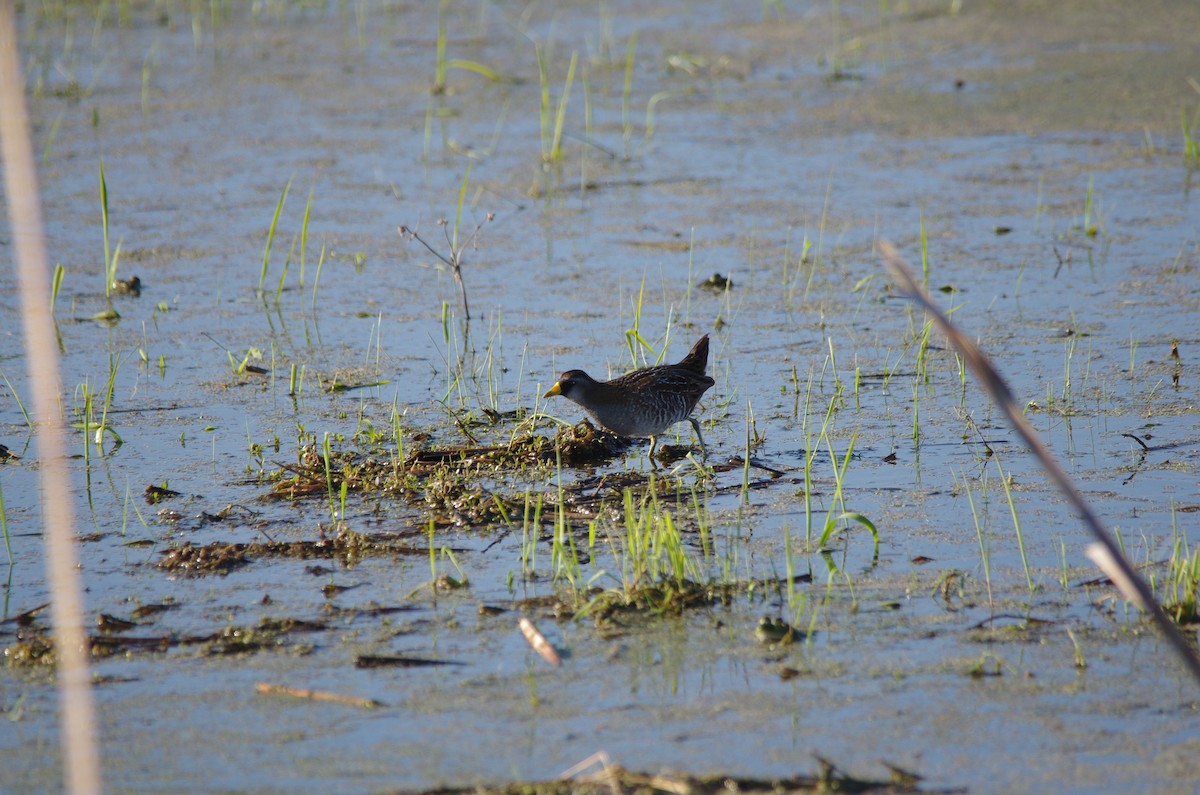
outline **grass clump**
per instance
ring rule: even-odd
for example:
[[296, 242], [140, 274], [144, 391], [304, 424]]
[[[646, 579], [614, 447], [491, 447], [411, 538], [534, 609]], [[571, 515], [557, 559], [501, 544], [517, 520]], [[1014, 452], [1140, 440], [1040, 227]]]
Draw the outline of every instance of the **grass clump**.
[[[1200, 128], [1200, 107], [1189, 113], [1187, 108], [1181, 110], [1181, 124], [1184, 147], [1185, 160], [1193, 165], [1200, 164], [1200, 145], [1197, 132]], [[1188, 77], [1188, 83], [1196, 92], [1200, 94], [1200, 83], [1194, 78]]]
[[[270, 476], [273, 496], [282, 499], [299, 499], [328, 496], [332, 501], [349, 493], [396, 497], [429, 514], [437, 526], [485, 527], [506, 523], [521, 511], [522, 497], [491, 485], [520, 476], [544, 477], [546, 467], [557, 460], [569, 466], [589, 466], [608, 462], [626, 448], [629, 442], [586, 422], [560, 428], [554, 438], [518, 430], [508, 442], [494, 445], [475, 444], [410, 449], [404, 457], [395, 452], [335, 450], [330, 444], [307, 443], [300, 449], [297, 463], [284, 465]], [[507, 419], [522, 418], [521, 412], [478, 419], [456, 418], [466, 434]], [[375, 441], [383, 441], [387, 434], [380, 429]]]
[[1176, 529], [1172, 554], [1167, 563], [1165, 576], [1162, 581], [1162, 606], [1167, 615], [1179, 625], [1200, 624], [1200, 546], [1191, 549], [1186, 538]]

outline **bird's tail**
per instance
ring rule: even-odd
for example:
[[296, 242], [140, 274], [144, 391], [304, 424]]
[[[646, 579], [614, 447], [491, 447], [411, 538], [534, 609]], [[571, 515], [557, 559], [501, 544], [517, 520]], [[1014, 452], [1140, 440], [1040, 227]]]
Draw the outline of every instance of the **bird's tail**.
[[691, 370], [703, 376], [706, 372], [709, 350], [709, 338], [706, 333], [691, 349], [687, 355], [679, 362], [677, 366]]

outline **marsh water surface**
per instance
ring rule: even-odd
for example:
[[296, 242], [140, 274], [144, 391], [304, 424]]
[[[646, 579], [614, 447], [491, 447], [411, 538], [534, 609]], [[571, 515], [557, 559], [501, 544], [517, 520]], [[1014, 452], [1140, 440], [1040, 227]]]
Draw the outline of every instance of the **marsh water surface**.
[[[55, 307], [63, 357], [63, 408], [74, 422], [102, 412], [116, 434], [79, 430], [73, 439], [80, 540], [107, 787], [112, 792], [381, 792], [552, 778], [599, 750], [626, 769], [773, 778], [814, 770], [816, 754], [857, 775], [887, 780], [886, 762], [920, 774], [928, 790], [1178, 792], [1196, 788], [1200, 733], [1198, 690], [1148, 624], [1086, 562], [1084, 529], [920, 315], [893, 289], [875, 254], [878, 239], [892, 239], [1005, 374], [1038, 429], [1166, 599], [1163, 561], [1200, 543], [1200, 421], [1195, 363], [1200, 349], [1200, 205], [1180, 123], [1197, 122], [1196, 3], [775, 3], [753, 4], [266, 3], [198, 4], [24, 4], [20, 29], [51, 258], [64, 272]], [[57, 788], [60, 764], [51, 665], [14, 661], [48, 624], [40, 535], [35, 438], [21, 412], [29, 391], [11, 269], [1, 271], [0, 441], [19, 457], [0, 464], [10, 548], [0, 638], [10, 661], [0, 678], [0, 790], [25, 793]], [[682, 355], [703, 332], [711, 335], [713, 387], [699, 408], [712, 470], [684, 456], [694, 442], [686, 422], [663, 439], [674, 455], [655, 468], [641, 442], [577, 467], [547, 457], [457, 466], [472, 451], [555, 434], [583, 417], [573, 404], [539, 398], [562, 370], [580, 367], [599, 377]], [[630, 503], [677, 523], [686, 555], [716, 596], [672, 609], [576, 610], [602, 589], [630, 589]], [[106, 293], [101, 166], [118, 279], [141, 278], [140, 294]], [[450, 268], [397, 227], [407, 226], [447, 257], [457, 234], [470, 322]], [[257, 692], [262, 683], [370, 699], [376, 708]], [[527, 615], [565, 658], [553, 668], [533, 651], [516, 627]], [[755, 631], [764, 615], [804, 629], [799, 643], [765, 643]], [[325, 462], [382, 467], [342, 494]], [[227, 556], [211, 567], [161, 565], [197, 553]]]

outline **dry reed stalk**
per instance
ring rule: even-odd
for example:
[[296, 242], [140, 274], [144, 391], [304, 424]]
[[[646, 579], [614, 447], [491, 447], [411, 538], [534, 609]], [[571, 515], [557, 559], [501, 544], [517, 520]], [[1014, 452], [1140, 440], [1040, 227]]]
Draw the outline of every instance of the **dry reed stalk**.
[[923, 308], [952, 346], [957, 350], [991, 399], [1001, 411], [1054, 483], [1077, 511], [1096, 540], [1086, 552], [1124, 592], [1129, 600], [1148, 612], [1196, 680], [1200, 683], [1200, 658], [1155, 599], [1150, 588], [1138, 574], [1050, 452], [1033, 427], [1026, 419], [1007, 384], [985, 354], [960, 330], [949, 321], [922, 286], [911, 269], [890, 242], [880, 241], [879, 250], [883, 263], [902, 291]]
[[83, 621], [83, 602], [74, 538], [74, 521], [63, 422], [59, 407], [61, 390], [55, 332], [50, 309], [49, 277], [37, 181], [19, 57], [14, 11], [11, 0], [0, 0], [0, 142], [22, 308], [22, 316], [36, 430], [46, 548], [45, 561], [52, 602], [51, 609], [59, 694], [65, 788], [72, 795], [91, 795], [102, 791], [93, 702], [88, 663], [88, 640]]

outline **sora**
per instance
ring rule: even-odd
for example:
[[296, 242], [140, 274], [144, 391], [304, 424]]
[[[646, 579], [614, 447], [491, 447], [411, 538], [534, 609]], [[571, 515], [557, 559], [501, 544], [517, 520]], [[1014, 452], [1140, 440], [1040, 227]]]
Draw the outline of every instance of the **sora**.
[[633, 437], [651, 437], [650, 454], [652, 462], [658, 435], [676, 423], [687, 420], [695, 430], [703, 456], [707, 455], [698, 421], [690, 416], [700, 398], [716, 382], [705, 374], [708, 356], [709, 338], [705, 334], [681, 361], [675, 364], [642, 368], [605, 382], [597, 381], [581, 370], [566, 370], [543, 398], [561, 395], [579, 405], [602, 426], [619, 435]]

